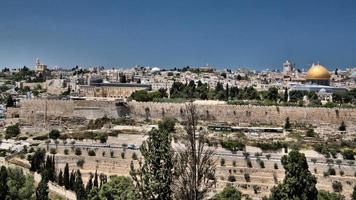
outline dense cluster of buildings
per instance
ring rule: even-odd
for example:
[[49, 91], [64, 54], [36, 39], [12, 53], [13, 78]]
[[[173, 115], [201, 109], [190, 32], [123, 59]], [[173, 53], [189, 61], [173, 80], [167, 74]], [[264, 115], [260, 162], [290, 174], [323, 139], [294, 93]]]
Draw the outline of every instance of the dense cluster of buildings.
[[[275, 87], [282, 91], [286, 88], [292, 90], [313, 91], [323, 93], [323, 96], [331, 96], [324, 94], [329, 94], [337, 92], [341, 93], [356, 87], [356, 69], [336, 70], [331, 72], [325, 67], [319, 64], [313, 64], [307, 72], [297, 69], [296, 64], [292, 61], [287, 60], [283, 65], [283, 70], [265, 71], [258, 72], [253, 70], [244, 69], [228, 70], [216, 70], [212, 67], [207, 66], [194, 68], [186, 67], [182, 69], [177, 69], [169, 70], [163, 69], [137, 66], [129, 69], [106, 69], [102, 67], [81, 68], [77, 67], [70, 70], [58, 69], [49, 69], [37, 59], [35, 68], [36, 76], [45, 76], [44, 82], [34, 82], [23, 80], [17, 81], [15, 85], [18, 88], [41, 89], [46, 91], [46, 95], [51, 96], [64, 94], [69, 95], [73, 98], [108, 99], [124, 99], [130, 96], [134, 91], [141, 90], [146, 90], [157, 91], [164, 88], [168, 93], [174, 82], [180, 82], [187, 84], [192, 81], [196, 83], [199, 81], [206, 84], [212, 89], [219, 83], [225, 86], [242, 88], [252, 86], [259, 91], [267, 90], [271, 87]], [[16, 73], [19, 71], [13, 70], [6, 73]], [[33, 98], [33, 95], [26, 95], [27, 98]], [[16, 93], [15, 89], [10, 91]]]

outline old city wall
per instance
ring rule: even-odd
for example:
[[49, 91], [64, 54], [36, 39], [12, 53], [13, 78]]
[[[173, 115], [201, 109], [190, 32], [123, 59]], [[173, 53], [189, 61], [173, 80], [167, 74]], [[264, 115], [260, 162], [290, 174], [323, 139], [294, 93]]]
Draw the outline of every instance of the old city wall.
[[107, 116], [113, 118], [118, 117], [116, 107], [114, 102], [102, 101], [82, 101], [60, 100], [46, 100], [34, 99], [32, 100], [22, 100], [20, 104], [20, 108], [18, 112], [20, 119], [24, 121], [25, 123], [36, 124], [50, 120], [55, 121], [76, 120], [80, 122], [84, 120], [100, 118], [100, 117]]
[[[196, 105], [198, 113], [201, 119], [209, 121], [221, 122], [238, 123], [275, 124], [279, 125], [284, 123], [285, 119], [289, 117], [291, 122], [296, 122], [310, 124], [322, 124], [326, 123], [339, 125], [343, 120], [347, 124], [356, 124], [356, 109], [341, 109], [337, 108], [333, 109], [327, 108], [288, 107], [266, 106], [231, 105]], [[128, 105], [132, 116], [144, 119], [145, 118], [158, 119], [165, 116], [179, 118], [182, 116], [185, 104], [167, 103], [143, 102], [129, 102]]]
[[[213, 105], [197, 104], [197, 109], [200, 119], [208, 121], [236, 123], [274, 124], [278, 125], [283, 124], [286, 118], [289, 117], [291, 122], [295, 122], [311, 124], [322, 124], [326, 123], [338, 125], [343, 121], [347, 124], [356, 124], [356, 109], [326, 108], [290, 107], [264, 106], [232, 105]], [[120, 106], [117, 106], [115, 102], [111, 101], [92, 101], [52, 100], [25, 100], [21, 101], [21, 105], [19, 111], [20, 118], [28, 123], [34, 123], [44, 119], [45, 117], [49, 119], [51, 118], [84, 119], [86, 120], [99, 118], [105, 116], [112, 118], [117, 118], [120, 114]], [[181, 118], [185, 107], [185, 103], [167, 103], [145, 102], [128, 102], [127, 107], [131, 116], [140, 119], [159, 119], [163, 117], [170, 117]]]

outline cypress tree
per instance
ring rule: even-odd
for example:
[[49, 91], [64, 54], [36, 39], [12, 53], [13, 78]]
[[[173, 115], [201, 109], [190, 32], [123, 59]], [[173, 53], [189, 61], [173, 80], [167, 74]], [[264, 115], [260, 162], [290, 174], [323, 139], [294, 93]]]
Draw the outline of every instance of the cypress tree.
[[58, 185], [63, 186], [64, 183], [62, 182], [64, 181], [63, 178], [63, 173], [61, 169], [58, 175], [57, 180]]
[[69, 171], [69, 167], [67, 162], [64, 169], [63, 179], [63, 183], [66, 189], [70, 189], [70, 182]]
[[49, 174], [47, 170], [48, 169], [44, 169], [41, 174], [42, 178], [36, 190], [36, 200], [46, 200], [50, 199], [48, 197], [49, 187], [48, 189]]
[[38, 186], [36, 190], [36, 200], [46, 200], [50, 199], [48, 197], [48, 180], [46, 178], [42, 178], [42, 179]]
[[88, 196], [93, 187], [93, 182], [92, 178], [93, 180], [93, 175], [91, 174], [90, 173], [90, 177], [88, 182], [86, 186], [86, 190], [85, 188], [87, 195]]
[[72, 169], [70, 176], [69, 183], [69, 189], [74, 191], [75, 177], [75, 173]]
[[80, 170], [76, 170], [78, 171], [75, 174], [74, 192], [75, 190], [77, 197], [78, 200], [85, 200], [86, 195], [85, 190], [83, 183], [83, 181], [81, 175]]
[[30, 163], [31, 165], [30, 170], [34, 172], [41, 172], [42, 168], [44, 164], [45, 158], [45, 150], [43, 149], [37, 149], [32, 157], [31, 156]]
[[353, 192], [351, 198], [352, 196], [352, 200], [356, 200], [356, 184], [353, 189]]
[[8, 188], [9, 190], [7, 183], [8, 176], [6, 167], [5, 166], [1, 166], [0, 175], [0, 199], [5, 199], [8, 192]]
[[94, 180], [94, 187], [98, 188], [98, 177], [97, 170], [95, 171]]
[[107, 176], [106, 175], [101, 173], [99, 176], [100, 180], [100, 187], [102, 187], [107, 181]]

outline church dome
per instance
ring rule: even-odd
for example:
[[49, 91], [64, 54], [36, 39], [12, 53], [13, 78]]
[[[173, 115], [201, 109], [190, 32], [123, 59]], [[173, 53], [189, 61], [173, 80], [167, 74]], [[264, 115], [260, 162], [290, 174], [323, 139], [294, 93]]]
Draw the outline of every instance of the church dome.
[[329, 80], [331, 76], [330, 75], [329, 71], [323, 66], [319, 64], [314, 65], [314, 63], [311, 68], [308, 70], [306, 79], [309, 80]]

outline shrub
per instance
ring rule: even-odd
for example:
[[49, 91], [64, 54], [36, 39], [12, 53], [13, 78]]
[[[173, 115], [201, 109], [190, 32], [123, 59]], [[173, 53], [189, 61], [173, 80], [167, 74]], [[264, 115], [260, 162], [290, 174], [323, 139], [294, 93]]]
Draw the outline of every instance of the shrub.
[[91, 156], [96, 156], [96, 152], [92, 149], [91, 148], [88, 152], [88, 155]]
[[225, 159], [223, 158], [220, 159], [220, 164], [221, 166], [225, 166]]
[[77, 164], [78, 167], [82, 168], [85, 162], [83, 159], [79, 159], [76, 164]]
[[247, 172], [246, 174], [245, 172], [244, 177], [246, 181], [246, 182], [250, 182], [250, 176]]
[[343, 176], [344, 175], [344, 171], [342, 170], [340, 170], [339, 174], [340, 172], [340, 176]]
[[110, 153], [110, 157], [113, 158], [114, 158], [114, 151], [111, 150]]
[[222, 147], [231, 151], [236, 151], [243, 150], [245, 147], [245, 143], [244, 145], [241, 141], [233, 140], [227, 140], [223, 141], [224, 140], [220, 141], [220, 143]]
[[245, 158], [246, 159], [248, 159], [250, 155], [249, 152], [245, 152], [244, 150], [243, 155]]
[[312, 158], [311, 160], [314, 164], [318, 161], [317, 160], [316, 158]]
[[274, 169], [278, 169], [278, 164], [276, 162], [274, 165]]
[[342, 183], [338, 181], [334, 181], [332, 184], [333, 191], [336, 192], [342, 192], [343, 188]]
[[342, 162], [341, 160], [336, 160], [336, 164], [340, 167], [340, 166]]
[[327, 173], [330, 175], [336, 175], [336, 172], [334, 168], [329, 168]]
[[69, 150], [68, 149], [64, 149], [64, 154], [67, 155], [69, 154]]
[[138, 158], [136, 153], [134, 152], [133, 151], [132, 158], [133, 160], [137, 160]]
[[245, 161], [247, 162], [246, 163], [249, 168], [252, 168], [252, 163], [250, 159], [249, 159]]
[[106, 143], [107, 139], [108, 139], [108, 135], [105, 133], [99, 133], [96, 135], [96, 139], [101, 141], [99, 142], [101, 143]]
[[60, 132], [61, 131], [54, 129], [50, 131], [48, 135], [49, 138], [52, 139], [56, 140], [57, 139], [60, 137]]
[[265, 151], [274, 151], [284, 148], [282, 147], [286, 147], [286, 144], [282, 143], [279, 141], [275, 142], [268, 142], [270, 143], [265, 142], [261, 143], [257, 143], [257, 147], [258, 147]]
[[105, 157], [106, 152], [104, 150], [102, 153], [102, 157]]
[[236, 168], [236, 160], [233, 160], [232, 164], [234, 168], [235, 166]]
[[345, 149], [347, 150], [344, 150], [342, 154], [344, 158], [344, 159], [349, 160], [355, 160], [354, 154], [356, 154], [352, 151], [354, 150], [349, 149]]
[[50, 151], [51, 154], [56, 154], [57, 152], [55, 148], [51, 148]]
[[306, 133], [306, 136], [309, 137], [315, 137], [316, 135], [314, 131], [314, 129], [308, 129]]
[[79, 156], [80, 154], [81, 156], [82, 152], [80, 148], [76, 148], [75, 151], [75, 155]]
[[343, 120], [342, 122], [338, 129], [340, 131], [346, 131], [346, 126]]
[[269, 161], [271, 157], [271, 154], [266, 154], [266, 157]]
[[235, 182], [236, 181], [236, 177], [233, 175], [229, 175], [228, 177], [228, 181], [231, 182]]
[[260, 158], [258, 157], [262, 156], [262, 153], [256, 152], [255, 155], [256, 158]]
[[125, 159], [125, 152], [121, 152], [121, 158], [124, 159]]
[[259, 164], [261, 168], [265, 168], [264, 161], [261, 160], [259, 163]]
[[18, 136], [21, 132], [20, 131], [19, 125], [17, 124], [9, 126], [6, 128], [5, 135], [5, 139], [7, 139]]
[[260, 187], [256, 185], [253, 185], [253, 189], [255, 194], [258, 194], [260, 190]]
[[317, 168], [314, 168], [314, 173], [317, 174]]

